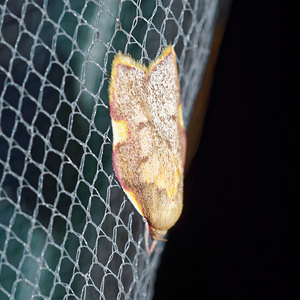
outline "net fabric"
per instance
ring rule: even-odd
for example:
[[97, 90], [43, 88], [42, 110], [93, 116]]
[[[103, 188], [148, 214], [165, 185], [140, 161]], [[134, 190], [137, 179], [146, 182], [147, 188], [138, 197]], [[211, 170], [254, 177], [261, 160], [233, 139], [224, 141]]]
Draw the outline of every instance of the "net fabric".
[[1, 0], [0, 5], [0, 230], [0, 299], [151, 299], [156, 269], [165, 243], [160, 241], [151, 257], [145, 252], [144, 225], [142, 219], [125, 196], [112, 170], [111, 155], [112, 151], [110, 118], [107, 92], [112, 60], [118, 49], [147, 64], [158, 56], [163, 46], [173, 43], [177, 56], [184, 120], [187, 126], [208, 58], [217, 7], [217, 0], [122, 1], [118, 0], [96, 1]]

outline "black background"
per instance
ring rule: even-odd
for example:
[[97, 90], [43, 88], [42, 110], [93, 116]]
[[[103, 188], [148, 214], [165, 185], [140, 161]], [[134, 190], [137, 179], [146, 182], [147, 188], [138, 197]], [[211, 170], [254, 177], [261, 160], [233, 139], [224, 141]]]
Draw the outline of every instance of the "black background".
[[296, 74], [299, 68], [299, 33], [296, 27], [298, 10], [295, 5], [287, 1], [234, 1], [229, 18], [215, 72], [210, 104], [208, 110], [200, 146], [185, 180], [185, 198], [183, 215], [177, 225], [170, 231], [157, 276], [154, 299], [296, 299], [300, 292], [296, 287], [296, 272], [299, 267], [296, 257], [296, 187]]

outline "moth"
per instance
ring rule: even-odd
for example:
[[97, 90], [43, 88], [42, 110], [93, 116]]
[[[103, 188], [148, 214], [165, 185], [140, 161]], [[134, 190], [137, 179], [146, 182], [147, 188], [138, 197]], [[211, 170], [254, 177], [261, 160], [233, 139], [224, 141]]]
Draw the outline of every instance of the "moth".
[[181, 214], [183, 205], [183, 182], [186, 146], [186, 135], [183, 121], [182, 108], [180, 100], [180, 88], [177, 69], [176, 56], [173, 47], [169, 45], [163, 49], [161, 55], [146, 67], [130, 57], [119, 52], [113, 60], [109, 90], [110, 112], [112, 122], [113, 140], [113, 165], [115, 173], [125, 193], [136, 209], [148, 223], [145, 233], [150, 230], [154, 240], [150, 250], [146, 239], [146, 247], [149, 254], [153, 251], [157, 240], [162, 240], [166, 233], [177, 221]]

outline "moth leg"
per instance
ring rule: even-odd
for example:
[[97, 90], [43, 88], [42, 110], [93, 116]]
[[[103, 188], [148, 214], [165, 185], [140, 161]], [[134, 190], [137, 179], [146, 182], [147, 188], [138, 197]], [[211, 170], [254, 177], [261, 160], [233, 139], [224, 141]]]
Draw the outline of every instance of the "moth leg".
[[145, 225], [145, 230], [144, 234], [145, 244], [146, 250], [149, 256], [151, 255], [154, 250], [156, 243], [157, 245], [157, 240], [153, 240], [153, 241], [150, 248], [149, 249], [150, 232], [150, 226], [146, 219], [144, 219]]

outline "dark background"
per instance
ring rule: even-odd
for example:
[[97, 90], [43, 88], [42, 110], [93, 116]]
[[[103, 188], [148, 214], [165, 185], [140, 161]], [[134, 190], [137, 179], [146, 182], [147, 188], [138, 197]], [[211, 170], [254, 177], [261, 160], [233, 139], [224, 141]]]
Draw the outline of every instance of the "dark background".
[[154, 299], [296, 299], [300, 292], [296, 287], [296, 272], [299, 268], [296, 252], [296, 175], [296, 74], [299, 68], [299, 34], [296, 25], [298, 10], [293, 3], [286, 1], [260, 1], [234, 1], [229, 18], [215, 72], [210, 102], [205, 122], [204, 130], [200, 146], [185, 180], [185, 198], [183, 215], [177, 225], [170, 231], [157, 276]]

